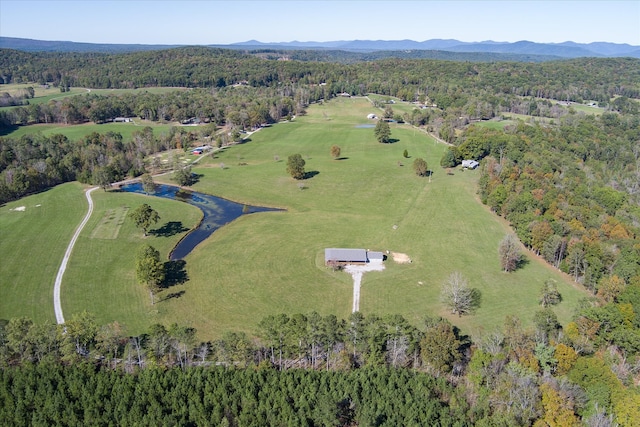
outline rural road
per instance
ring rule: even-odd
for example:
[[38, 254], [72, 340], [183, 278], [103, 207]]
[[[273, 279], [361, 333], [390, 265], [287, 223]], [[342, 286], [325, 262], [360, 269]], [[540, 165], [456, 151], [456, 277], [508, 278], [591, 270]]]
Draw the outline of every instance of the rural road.
[[85, 193], [88, 203], [88, 211], [80, 224], [77, 228], [66, 250], [55, 280], [54, 289], [54, 309], [57, 323], [61, 325], [65, 323], [61, 305], [61, 301], [60, 297], [62, 280], [69, 259], [77, 239], [86, 224], [91, 216], [93, 211], [93, 201], [90, 194], [99, 187], [94, 187], [87, 190]]

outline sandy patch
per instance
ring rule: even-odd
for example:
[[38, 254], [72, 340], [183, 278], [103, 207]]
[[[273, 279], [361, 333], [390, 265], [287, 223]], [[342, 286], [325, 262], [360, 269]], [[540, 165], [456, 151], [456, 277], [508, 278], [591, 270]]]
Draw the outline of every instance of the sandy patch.
[[403, 253], [391, 252], [394, 262], [401, 264], [410, 263], [412, 262], [410, 257], [406, 254]]

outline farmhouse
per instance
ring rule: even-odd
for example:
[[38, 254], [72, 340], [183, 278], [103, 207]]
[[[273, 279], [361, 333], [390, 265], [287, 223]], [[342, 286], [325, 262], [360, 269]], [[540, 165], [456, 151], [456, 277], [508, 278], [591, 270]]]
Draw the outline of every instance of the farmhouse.
[[325, 264], [333, 263], [342, 264], [365, 264], [371, 262], [382, 262], [384, 258], [383, 252], [371, 252], [364, 249], [342, 248], [325, 248]]
[[464, 168], [475, 169], [479, 164], [480, 163], [475, 160], [463, 160], [462, 163], [462, 167]]

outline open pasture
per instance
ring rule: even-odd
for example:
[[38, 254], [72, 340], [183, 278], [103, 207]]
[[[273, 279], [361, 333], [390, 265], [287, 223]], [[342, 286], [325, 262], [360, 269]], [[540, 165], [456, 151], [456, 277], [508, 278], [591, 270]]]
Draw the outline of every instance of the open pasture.
[[[119, 95], [127, 93], [135, 93], [146, 92], [159, 94], [188, 89], [184, 88], [160, 87], [129, 89], [93, 89], [76, 87], [72, 87], [66, 92], [61, 92], [59, 87], [50, 85], [42, 85], [34, 83], [14, 83], [1, 86], [2, 92], [8, 93], [12, 96], [20, 95], [21, 92], [30, 87], [34, 89], [34, 97], [28, 100], [30, 104], [45, 104], [51, 101], [57, 101], [68, 97], [92, 93], [100, 95]], [[1, 107], [4, 108], [15, 108], [13, 107]]]
[[[308, 114], [255, 132], [244, 142], [202, 159], [193, 171], [200, 176], [193, 189], [244, 203], [284, 208], [284, 212], [259, 213], [242, 217], [218, 230], [185, 259], [189, 281], [163, 291], [161, 301], [152, 306], [146, 291], [135, 282], [133, 255], [141, 243], [149, 242], [166, 257], [180, 235], [143, 237], [128, 220], [121, 224], [116, 239], [91, 238], [109, 211], [150, 202], [165, 221], [180, 222], [186, 229], [196, 225], [199, 213], [186, 204], [133, 194], [93, 192], [97, 210], [81, 235], [69, 265], [62, 292], [65, 317], [86, 309], [96, 314], [100, 322], [120, 321], [134, 334], [153, 323], [178, 323], [195, 327], [201, 339], [213, 339], [230, 330], [254, 333], [260, 319], [270, 314], [318, 311], [344, 318], [352, 311], [352, 276], [323, 266], [325, 247], [350, 247], [409, 254], [412, 263], [397, 264], [389, 257], [384, 271], [364, 273], [359, 309], [365, 314], [399, 313], [418, 326], [425, 315], [443, 315], [469, 333], [501, 326], [506, 315], [517, 315], [529, 326], [538, 305], [538, 291], [547, 278], [556, 278], [564, 301], [554, 309], [562, 322], [567, 322], [578, 299], [586, 295], [565, 276], [528, 254], [525, 266], [511, 275], [501, 272], [497, 252], [499, 242], [510, 229], [477, 200], [475, 192], [479, 171], [454, 170], [450, 176], [437, 165], [446, 147], [408, 125], [391, 124], [392, 144], [378, 144], [373, 133], [374, 122], [365, 117], [376, 110], [365, 98], [342, 98], [308, 108]], [[439, 301], [440, 286], [453, 271], [460, 271], [482, 295], [481, 305], [475, 314], [460, 318], [451, 316]], [[287, 156], [298, 153], [305, 159], [307, 178], [297, 182], [286, 173]], [[425, 159], [433, 173], [430, 177], [416, 177], [411, 164], [418, 156]], [[329, 149], [334, 144], [342, 147], [339, 159], [332, 159]], [[52, 312], [50, 292], [41, 298], [41, 305]], [[15, 310], [3, 307], [0, 317], [12, 316]], [[15, 305], [25, 296], [14, 287]], [[170, 180], [168, 174], [155, 180]], [[9, 256], [4, 246], [0, 256]], [[52, 249], [62, 254], [64, 248]]]
[[[365, 314], [401, 313], [416, 324], [426, 315], [443, 315], [469, 332], [500, 326], [508, 314], [520, 316], [524, 324], [530, 324], [534, 313], [540, 308], [537, 299], [540, 288], [547, 278], [558, 279], [564, 300], [555, 310], [562, 321], [568, 321], [576, 301], [585, 294], [573, 286], [567, 278], [528, 254], [529, 262], [519, 271], [508, 275], [501, 271], [497, 251], [499, 241], [511, 230], [476, 199], [475, 193], [478, 171], [457, 170], [449, 176], [438, 165], [445, 147], [407, 125], [392, 125], [392, 144], [378, 144], [366, 115], [374, 110], [366, 100], [352, 98], [310, 107], [307, 116], [255, 132], [247, 142], [205, 159], [194, 171], [202, 176], [194, 189], [243, 202], [287, 208], [287, 213], [262, 214], [243, 218], [218, 231], [187, 258], [190, 269], [189, 287], [194, 290], [167, 305], [167, 317], [175, 320], [190, 307], [193, 325], [216, 335], [230, 329], [251, 330], [256, 321], [268, 314], [317, 311], [345, 317], [351, 309], [351, 277], [345, 273], [332, 271], [324, 267], [323, 250], [327, 247], [353, 247], [407, 253], [414, 262], [401, 265], [387, 259], [385, 271], [366, 273], [363, 280], [360, 308]], [[462, 318], [450, 317], [439, 301], [440, 285], [453, 271], [460, 271], [483, 295], [481, 307], [474, 315]], [[296, 182], [286, 174], [286, 157], [299, 152], [305, 160], [308, 179]], [[431, 179], [417, 177], [410, 166], [416, 157], [424, 157], [433, 173]], [[334, 143], [342, 148], [340, 160], [331, 159], [329, 152]], [[410, 158], [401, 156], [406, 148]]]
[[7, 319], [12, 317], [27, 316], [38, 322], [55, 322], [53, 307], [53, 284], [64, 253], [74, 231], [86, 213], [87, 205], [82, 185], [75, 183], [67, 183], [37, 194], [0, 206], [0, 295], [0, 319]]
[[79, 140], [90, 134], [95, 132], [104, 134], [110, 132], [119, 133], [123, 136], [123, 140], [127, 141], [131, 139], [134, 132], [140, 132], [144, 127], [148, 126], [152, 128], [156, 136], [169, 131], [172, 125], [135, 119], [135, 122], [125, 123], [106, 123], [102, 124], [88, 123], [76, 125], [46, 124], [38, 124], [18, 127], [6, 136], [13, 138], [19, 138], [24, 135], [40, 133], [44, 136], [50, 136], [56, 134], [63, 134], [71, 141]]

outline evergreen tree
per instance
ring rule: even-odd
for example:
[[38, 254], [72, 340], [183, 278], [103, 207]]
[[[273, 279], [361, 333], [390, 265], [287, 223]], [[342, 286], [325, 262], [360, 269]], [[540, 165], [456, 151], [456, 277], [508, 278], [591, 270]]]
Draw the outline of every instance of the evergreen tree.
[[152, 305], [155, 303], [154, 296], [160, 289], [165, 277], [164, 265], [160, 260], [160, 255], [158, 250], [149, 245], [144, 245], [139, 250], [136, 256], [136, 275], [138, 282], [146, 287], [149, 291]]

